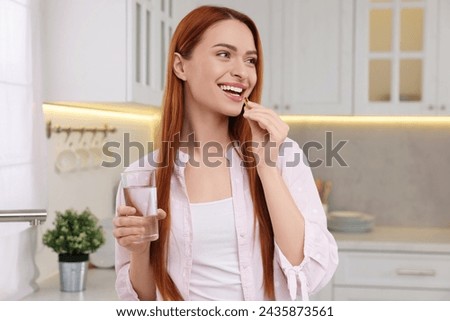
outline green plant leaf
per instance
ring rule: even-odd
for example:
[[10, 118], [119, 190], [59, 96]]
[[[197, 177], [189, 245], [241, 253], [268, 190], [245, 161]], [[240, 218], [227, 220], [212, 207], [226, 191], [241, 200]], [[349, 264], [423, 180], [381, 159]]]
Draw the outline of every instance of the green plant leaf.
[[86, 254], [95, 252], [97, 249], [105, 243], [105, 239], [104, 232], [101, 226], [98, 225], [98, 220], [88, 208], [80, 213], [72, 209], [68, 209], [64, 212], [57, 211], [55, 220], [53, 223], [54, 228], [46, 231], [43, 236], [43, 244], [54, 250], [58, 254], [64, 253], [71, 254]]

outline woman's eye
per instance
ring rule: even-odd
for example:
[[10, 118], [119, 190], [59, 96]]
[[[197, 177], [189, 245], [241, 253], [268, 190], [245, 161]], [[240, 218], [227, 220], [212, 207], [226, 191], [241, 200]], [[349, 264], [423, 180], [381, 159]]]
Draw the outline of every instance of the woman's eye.
[[219, 52], [217, 55], [217, 56], [225, 58], [229, 58], [230, 56], [231, 55], [227, 52]]
[[257, 59], [258, 58], [250, 58], [246, 60], [248, 61], [247, 62], [251, 64], [256, 65]]

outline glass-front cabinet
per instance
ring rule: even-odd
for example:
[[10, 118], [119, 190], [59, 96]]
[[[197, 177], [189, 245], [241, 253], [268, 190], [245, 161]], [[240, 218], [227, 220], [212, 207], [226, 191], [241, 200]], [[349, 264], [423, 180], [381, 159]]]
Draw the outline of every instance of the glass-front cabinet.
[[450, 109], [449, 91], [450, 31], [449, 25], [450, 13], [450, 4], [448, 0], [364, 0], [356, 2], [355, 59], [355, 114], [382, 115], [425, 115], [448, 114]]

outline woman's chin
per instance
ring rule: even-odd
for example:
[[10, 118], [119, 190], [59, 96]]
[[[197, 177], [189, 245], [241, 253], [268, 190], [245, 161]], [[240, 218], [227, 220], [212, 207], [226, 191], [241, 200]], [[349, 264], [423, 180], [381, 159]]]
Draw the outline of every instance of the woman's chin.
[[234, 108], [228, 109], [225, 113], [227, 116], [232, 117], [236, 117], [242, 114], [243, 107], [237, 108], [236, 107]]

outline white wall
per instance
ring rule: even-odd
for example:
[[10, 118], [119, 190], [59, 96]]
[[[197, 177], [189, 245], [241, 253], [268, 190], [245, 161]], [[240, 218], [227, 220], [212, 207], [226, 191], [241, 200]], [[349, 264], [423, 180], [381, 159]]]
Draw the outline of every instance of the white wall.
[[[0, 1], [0, 149], [0, 209], [7, 210], [44, 209], [46, 205], [45, 154], [42, 147], [45, 143], [43, 135], [43, 118], [40, 101], [40, 21], [38, 14], [41, 0], [17, 1]], [[36, 270], [34, 263], [34, 255], [36, 243], [36, 230], [27, 223], [8, 223], [0, 223], [0, 300], [16, 300], [32, 292], [35, 288]]]
[[[57, 254], [42, 244], [42, 234], [51, 227], [54, 220], [56, 211], [63, 211], [68, 208], [73, 208], [80, 211], [87, 207], [100, 219], [113, 217], [114, 211], [115, 188], [120, 178], [120, 173], [123, 168], [123, 163], [113, 168], [97, 168], [77, 170], [72, 172], [61, 173], [54, 167], [58, 152], [71, 142], [76, 145], [79, 143], [80, 133], [73, 133], [66, 142], [66, 133], [54, 134], [47, 140], [48, 156], [48, 217], [47, 222], [38, 228], [36, 262], [40, 273], [38, 282], [51, 276], [58, 272]], [[106, 141], [123, 143], [124, 133], [130, 133], [130, 140], [145, 143], [152, 141], [154, 128], [154, 117], [141, 115], [112, 112], [95, 111], [84, 109], [51, 106], [45, 104], [44, 109], [46, 121], [51, 120], [53, 126], [92, 127], [102, 128], [105, 123], [118, 129], [115, 134], [109, 134]], [[136, 160], [138, 156], [137, 148], [132, 148], [130, 160]], [[85, 133], [85, 141], [91, 143], [92, 133]], [[105, 157], [106, 162], [113, 159]], [[122, 146], [120, 152], [123, 156]]]

